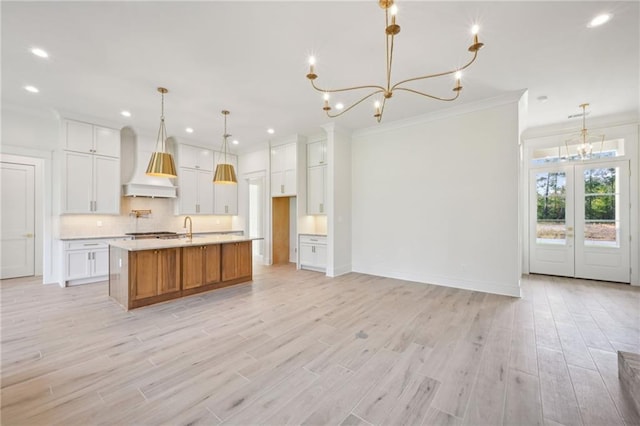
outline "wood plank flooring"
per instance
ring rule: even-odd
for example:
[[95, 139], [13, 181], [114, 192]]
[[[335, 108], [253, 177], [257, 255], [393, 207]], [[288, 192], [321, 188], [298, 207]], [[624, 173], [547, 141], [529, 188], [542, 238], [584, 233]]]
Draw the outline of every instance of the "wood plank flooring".
[[255, 266], [254, 282], [126, 312], [108, 298], [106, 282], [68, 288], [41, 285], [38, 278], [1, 281], [1, 425], [274, 424], [393, 425], [640, 425], [640, 418], [617, 379], [616, 350], [640, 352], [640, 289], [624, 285], [540, 276], [523, 277], [523, 299], [504, 297], [353, 273], [333, 279], [314, 272], [296, 270], [292, 265]]

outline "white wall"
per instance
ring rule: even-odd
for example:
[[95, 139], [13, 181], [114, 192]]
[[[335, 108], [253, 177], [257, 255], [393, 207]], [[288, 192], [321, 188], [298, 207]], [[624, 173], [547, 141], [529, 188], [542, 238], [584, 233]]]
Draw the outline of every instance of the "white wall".
[[442, 112], [434, 119], [428, 118], [355, 133], [352, 142], [352, 258], [353, 271], [414, 281], [516, 296], [520, 295], [520, 275], [518, 211], [519, 197], [518, 94], [470, 110], [466, 107]]

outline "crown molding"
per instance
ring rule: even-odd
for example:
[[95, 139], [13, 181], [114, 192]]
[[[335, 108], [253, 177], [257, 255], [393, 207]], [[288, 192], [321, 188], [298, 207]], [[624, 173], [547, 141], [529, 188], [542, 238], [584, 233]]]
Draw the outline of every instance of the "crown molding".
[[470, 113], [509, 104], [518, 103], [527, 90], [523, 89], [483, 100], [459, 105], [425, 114], [366, 128], [356, 130], [352, 134], [353, 138], [358, 138], [413, 126], [427, 123]]
[[[574, 133], [582, 128], [582, 122], [579, 118], [568, 120], [564, 122], [529, 128], [524, 131], [522, 135], [523, 140], [533, 139]], [[627, 111], [619, 114], [587, 118], [587, 128], [591, 130], [595, 130], [615, 127], [629, 125], [638, 125], [640, 121], [639, 111]]]

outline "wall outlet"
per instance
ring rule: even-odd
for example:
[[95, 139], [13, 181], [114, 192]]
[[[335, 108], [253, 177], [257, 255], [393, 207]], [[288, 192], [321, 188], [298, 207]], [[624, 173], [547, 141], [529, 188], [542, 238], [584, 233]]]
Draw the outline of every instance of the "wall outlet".
[[97, 226], [100, 227], [104, 226], [103, 225], [103, 222], [100, 220], [97, 221]]

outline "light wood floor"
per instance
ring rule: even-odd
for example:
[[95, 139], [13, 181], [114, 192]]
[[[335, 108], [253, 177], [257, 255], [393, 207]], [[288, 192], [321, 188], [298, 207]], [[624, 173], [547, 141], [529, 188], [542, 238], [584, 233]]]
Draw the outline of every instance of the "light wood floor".
[[524, 298], [517, 299], [357, 274], [332, 279], [288, 266], [256, 267], [254, 282], [126, 313], [106, 296], [106, 282], [69, 288], [41, 285], [37, 279], [6, 280], [1, 283], [2, 425], [97, 424], [294, 424], [365, 425], [369, 424], [526, 425], [530, 424], [593, 425], [640, 424], [640, 418], [619, 387], [615, 350], [640, 351], [640, 290], [631, 286], [537, 276], [523, 279]]

